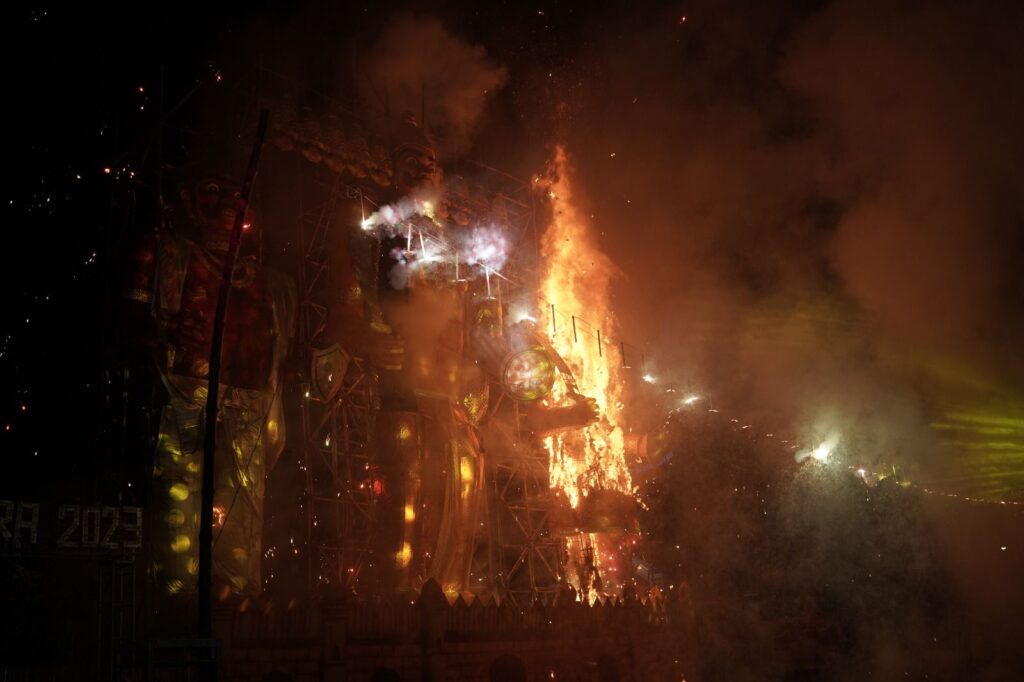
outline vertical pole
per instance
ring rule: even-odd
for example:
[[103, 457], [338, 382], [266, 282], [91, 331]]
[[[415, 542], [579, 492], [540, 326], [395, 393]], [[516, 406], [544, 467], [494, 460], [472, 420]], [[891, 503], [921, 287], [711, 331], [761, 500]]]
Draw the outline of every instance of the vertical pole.
[[555, 305], [553, 302], [550, 306], [551, 310], [552, 330], [552, 335], [556, 334], [557, 332], [556, 320]]
[[[212, 331], [205, 424], [202, 472], [201, 506], [199, 536], [198, 594], [199, 598], [198, 634], [200, 638], [212, 638], [212, 536], [214, 492], [215, 486], [214, 471], [218, 393], [224, 323], [231, 285], [231, 280], [240, 244], [242, 230], [267, 128], [269, 113], [267, 109], [263, 109], [260, 114], [255, 141], [241, 192], [236, 204], [236, 213], [221, 280]], [[203, 678], [215, 679], [216, 669], [212, 663], [208, 662], [203, 667]]]
[[601, 333], [600, 329], [597, 329], [597, 341], [598, 345], [599, 357], [603, 356], [602, 346]]
[[[301, 299], [299, 305], [300, 332], [303, 344], [308, 345], [311, 339], [312, 331], [310, 304], [309, 265], [311, 249], [316, 240], [316, 225], [313, 226], [312, 234], [307, 235], [308, 221], [303, 186], [300, 182], [298, 188], [299, 230], [301, 249], [298, 262], [299, 282]], [[302, 440], [302, 457], [306, 486], [306, 533], [307, 545], [306, 562], [307, 589], [312, 593], [314, 585], [313, 576], [315, 551], [311, 549], [317, 546], [313, 532], [314, 509], [313, 500], [313, 475], [311, 463], [311, 445], [308, 438]], [[306, 380], [300, 386], [302, 392], [301, 421], [303, 434], [309, 434], [311, 421], [310, 408], [310, 384]], [[365, 219], [365, 212], [361, 201], [361, 214]], [[303, 359], [308, 367], [308, 359], [304, 354]], [[300, 171], [297, 164], [296, 175]]]
[[573, 337], [574, 342], [578, 342], [577, 330], [576, 325], [576, 319], [574, 314], [571, 319], [572, 319], [572, 323]]

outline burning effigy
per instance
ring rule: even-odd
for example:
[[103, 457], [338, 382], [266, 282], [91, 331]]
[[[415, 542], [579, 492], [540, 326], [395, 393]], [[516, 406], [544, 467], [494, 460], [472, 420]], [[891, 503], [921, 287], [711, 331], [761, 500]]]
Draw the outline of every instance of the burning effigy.
[[[565, 151], [559, 150], [553, 162], [551, 183], [533, 182], [524, 190], [552, 204], [552, 218], [540, 245], [540, 260], [532, 270], [524, 265], [524, 204], [484, 186], [470, 187], [463, 175], [443, 179], [429, 142], [409, 114], [399, 149], [420, 151], [393, 166], [406, 174], [384, 193], [359, 189], [359, 220], [334, 228], [347, 235], [329, 259], [349, 279], [333, 281], [349, 295], [326, 313], [326, 330], [316, 344], [343, 347], [345, 357], [366, 357], [375, 368], [373, 424], [363, 468], [382, 475], [359, 487], [376, 517], [364, 529], [366, 543], [327, 565], [319, 579], [362, 589], [411, 590], [434, 578], [449, 594], [472, 593], [531, 600], [566, 583], [595, 597], [601, 589], [600, 566], [618, 564], [620, 540], [601, 539], [597, 534], [630, 532], [637, 524], [626, 509], [633, 503], [623, 438], [620, 365], [601, 345], [600, 327], [586, 321], [597, 318], [608, 335], [615, 327], [608, 296], [612, 267], [589, 243], [586, 228], [573, 213]], [[385, 361], [355, 339], [369, 336], [390, 345], [392, 355]], [[315, 433], [307, 440], [330, 445], [346, 440], [344, 434]], [[527, 308], [552, 312], [551, 328], [522, 311]], [[612, 522], [603, 496], [618, 494]], [[558, 315], [572, 320], [573, 332], [559, 328]], [[577, 266], [597, 259], [604, 265], [597, 269]], [[341, 252], [371, 254], [360, 260]], [[320, 148], [318, 159], [331, 154]]]

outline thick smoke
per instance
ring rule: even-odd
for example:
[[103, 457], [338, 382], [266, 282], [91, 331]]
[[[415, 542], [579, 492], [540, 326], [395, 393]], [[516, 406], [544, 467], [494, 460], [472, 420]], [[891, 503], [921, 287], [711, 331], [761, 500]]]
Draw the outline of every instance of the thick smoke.
[[[839, 436], [838, 476], [847, 466], [897, 465], [915, 481], [971, 495], [1016, 495], [1021, 384], [1022, 300], [1022, 190], [1017, 164], [1024, 151], [1020, 74], [1024, 65], [1024, 16], [1011, 4], [840, 2], [817, 4], [691, 2], [682, 7], [642, 12], [611, 11], [588, 24], [580, 53], [556, 68], [546, 67], [522, 88], [524, 106], [541, 92], [572, 157], [594, 226], [621, 269], [616, 309], [634, 342], [645, 342], [656, 391], [668, 384], [712, 396], [716, 407], [755, 424], [788, 424], [810, 445]], [[994, 521], [999, 506], [968, 506], [927, 495], [913, 532], [896, 527], [877, 537], [924, 540], [928, 528], [940, 534], [948, 577], [936, 581], [970, 605], [970, 613], [944, 622], [949, 630], [977, 626], [972, 642], [957, 642], [903, 615], [904, 636], [940, 643], [985, 662], [969, 672], [978, 679], [1009, 679], [1007, 661], [1019, 643], [1019, 592], [1006, 567], [1020, 517]], [[945, 461], [930, 425], [950, 412], [1003, 418], [998, 428], [1001, 451], [962, 450]], [[879, 631], [862, 636], [858, 650], [885, 679], [903, 675], [922, 648]], [[874, 549], [857, 531], [858, 507], [843, 503], [822, 527], [822, 538], [844, 537]], [[826, 552], [807, 560], [809, 572], [829, 579], [847, 569], [839, 554]], [[804, 518], [828, 506], [805, 496], [792, 518]], [[881, 541], [876, 556], [910, 558]], [[807, 537], [797, 552], [821, 551], [820, 538]], [[853, 586], [843, 595], [873, 600]], [[992, 487], [981, 492], [975, 484], [987, 476]]]
[[978, 340], [1008, 331], [1019, 339], [1020, 323], [1008, 314], [1008, 296], [1022, 293], [1015, 273], [1020, 252], [1020, 222], [1024, 206], [1018, 169], [1024, 142], [1018, 122], [1024, 114], [1024, 101], [1016, 84], [1024, 61], [1020, 9], [966, 3], [837, 3], [808, 23], [793, 43], [783, 69], [784, 83], [812, 102], [817, 116], [816, 142], [833, 150], [820, 189], [840, 201], [845, 210], [829, 247], [833, 262], [849, 292], [890, 331], [910, 339], [978, 349]]
[[425, 114], [427, 131], [443, 151], [450, 154], [465, 150], [484, 110], [488, 97], [503, 86], [507, 76], [505, 68], [492, 61], [481, 45], [474, 45], [452, 34], [437, 19], [398, 15], [386, 27], [373, 46], [367, 58], [366, 75], [361, 81], [364, 99], [377, 107], [386, 107], [394, 113], [409, 111], [420, 117], [422, 109]]
[[927, 430], [929, 397], [916, 386], [924, 354], [1002, 372], [1021, 369], [1010, 350], [1021, 340], [1020, 286], [1014, 264], [1021, 252], [1019, 176], [1012, 169], [1024, 146], [1015, 124], [1023, 110], [1015, 77], [1023, 63], [1020, 12], [992, 12], [956, 3], [835, 3], [823, 8], [797, 10], [775, 3], [687, 3], [686, 7], [641, 13], [612, 13], [591, 23], [580, 54], [557, 69], [545, 69], [525, 95], [546, 92], [590, 199], [595, 224], [626, 275], [618, 287], [620, 315], [661, 364], [652, 368], [678, 384], [714, 391], [728, 406], [754, 416], [782, 413], [807, 425], [828, 421], [865, 445], [862, 456], [916, 463], [934, 457], [934, 443]]

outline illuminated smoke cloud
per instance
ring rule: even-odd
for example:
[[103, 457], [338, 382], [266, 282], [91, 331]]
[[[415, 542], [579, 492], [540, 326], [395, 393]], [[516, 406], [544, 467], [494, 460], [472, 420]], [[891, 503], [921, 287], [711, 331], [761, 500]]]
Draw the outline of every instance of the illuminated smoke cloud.
[[[795, 10], [771, 3], [688, 3], [685, 26], [663, 17], [636, 19], [615, 8], [589, 19], [587, 44], [560, 70], [545, 65], [521, 91], [520, 105], [541, 102], [531, 124], [541, 127], [556, 109], [579, 172], [578, 192], [603, 245], [625, 273], [615, 291], [617, 313], [632, 339], [648, 344], [661, 366], [657, 386], [687, 386], [751, 418], [816, 423], [827, 413], [850, 451], [919, 464], [936, 477], [946, 477], [930, 426], [937, 405], [951, 403], [964, 413], [986, 409], [949, 385], [957, 371], [973, 367], [980, 396], [1004, 383], [1007, 404], [1017, 403], [1024, 366], [1017, 351], [1024, 336], [1019, 260], [1024, 239], [1018, 166], [1024, 141], [1018, 121], [1024, 108], [1015, 79], [1024, 61], [1020, 11], [998, 12], [963, 3], [868, 3], [843, 0]], [[980, 458], [954, 460], [981, 476]]]
[[437, 19], [400, 14], [391, 21], [373, 47], [369, 57], [363, 95], [364, 100], [394, 112], [410, 111], [420, 117], [421, 107], [425, 107], [426, 129], [442, 151], [451, 153], [466, 150], [489, 97], [503, 86], [507, 78], [506, 69], [490, 60], [482, 46], [473, 45], [454, 35]]
[[510, 246], [505, 230], [495, 226], [484, 226], [465, 231], [456, 231], [454, 235], [435, 216], [436, 198], [414, 197], [410, 196], [383, 207], [361, 221], [361, 228], [366, 232], [373, 232], [382, 238], [407, 237], [405, 249], [395, 249], [391, 255], [396, 265], [393, 272], [389, 274], [393, 286], [400, 289], [406, 287], [408, 275], [407, 268], [420, 268], [443, 264], [453, 269], [453, 274], [462, 279], [475, 279], [487, 275], [500, 273], [509, 258]]
[[410, 196], [404, 197], [392, 204], [382, 206], [377, 211], [363, 219], [361, 226], [363, 230], [370, 231], [379, 230], [381, 234], [391, 237], [396, 236], [409, 222], [421, 217], [426, 219], [433, 220], [434, 210], [437, 201], [436, 197], [424, 195], [422, 196]]
[[508, 257], [509, 247], [507, 236], [504, 230], [493, 226], [472, 228], [460, 248], [461, 255], [469, 265], [477, 265], [492, 272], [500, 272], [504, 266]]

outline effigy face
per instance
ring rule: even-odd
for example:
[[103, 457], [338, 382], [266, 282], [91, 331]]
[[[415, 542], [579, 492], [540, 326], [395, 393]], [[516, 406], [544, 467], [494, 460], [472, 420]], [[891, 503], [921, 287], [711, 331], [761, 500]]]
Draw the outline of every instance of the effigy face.
[[194, 193], [194, 200], [197, 216], [203, 226], [214, 225], [223, 229], [228, 229], [233, 226], [237, 201], [240, 195], [239, 190], [231, 181], [212, 177], [201, 180], [196, 186]]
[[440, 170], [437, 164], [436, 153], [432, 148], [425, 144], [407, 144], [396, 150], [393, 156], [393, 182], [395, 190], [402, 196], [408, 195], [418, 189], [422, 189], [426, 187], [436, 187], [440, 178]]
[[240, 189], [235, 182], [229, 179], [210, 175], [200, 180], [190, 189], [183, 189], [180, 194], [187, 215], [200, 229], [201, 239], [205, 247], [216, 252], [226, 252], [230, 235], [234, 225], [240, 193]]

